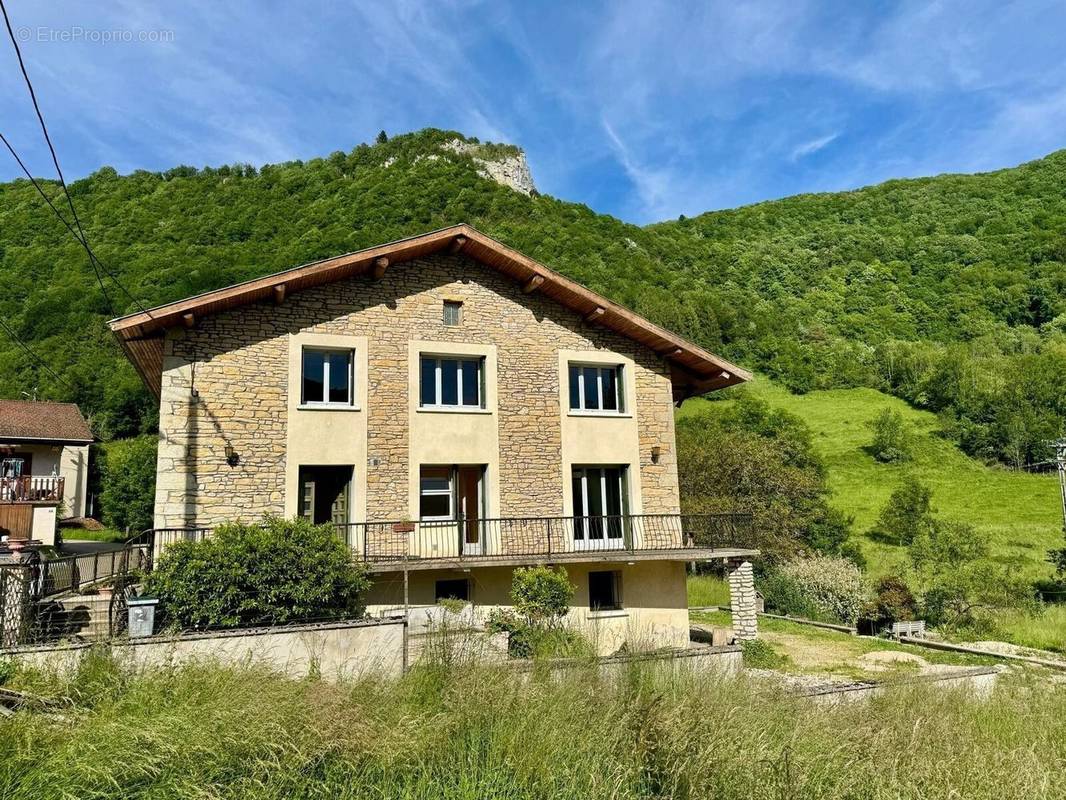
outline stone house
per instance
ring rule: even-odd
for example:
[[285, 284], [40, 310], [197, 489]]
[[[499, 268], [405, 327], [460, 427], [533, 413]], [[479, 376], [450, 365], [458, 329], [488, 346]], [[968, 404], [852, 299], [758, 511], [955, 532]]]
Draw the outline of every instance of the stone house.
[[0, 534], [18, 539], [35, 539], [46, 545], [54, 545], [57, 518], [85, 516], [86, 511], [90, 445], [94, 439], [87, 423], [75, 404], [36, 401], [0, 400]]
[[368, 602], [373, 612], [459, 597], [481, 608], [507, 604], [513, 569], [538, 562], [565, 566], [575, 587], [574, 621], [590, 625], [606, 652], [626, 641], [680, 646], [688, 641], [685, 562], [715, 559], [733, 564], [738, 599], [750, 595], [750, 539], [740, 516], [683, 517], [680, 513], [673, 415], [674, 403], [749, 379], [748, 373], [465, 225], [458, 226], [313, 263], [114, 320], [110, 327], [161, 405], [155, 520], [159, 545], [226, 521], [272, 513], [330, 523], [378, 577]]

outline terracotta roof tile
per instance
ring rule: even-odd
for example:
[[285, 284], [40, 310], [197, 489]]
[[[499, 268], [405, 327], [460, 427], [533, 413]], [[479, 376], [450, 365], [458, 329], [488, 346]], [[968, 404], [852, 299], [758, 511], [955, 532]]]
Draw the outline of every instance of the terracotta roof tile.
[[0, 400], [0, 439], [43, 439], [55, 441], [88, 442], [93, 440], [93, 436], [86, 421], [76, 404], [36, 401]]

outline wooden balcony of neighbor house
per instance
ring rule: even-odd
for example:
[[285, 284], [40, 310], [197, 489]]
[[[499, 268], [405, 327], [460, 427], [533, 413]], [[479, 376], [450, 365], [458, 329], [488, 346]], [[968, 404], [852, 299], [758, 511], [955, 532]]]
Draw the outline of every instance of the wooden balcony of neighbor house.
[[[337, 534], [351, 549], [355, 558], [366, 563], [372, 572], [544, 564], [587, 562], [630, 562], [654, 560], [692, 561], [757, 556], [751, 515], [743, 512], [697, 515], [678, 514], [565, 517], [498, 518], [474, 520], [390, 521], [336, 525]], [[146, 533], [156, 554], [175, 541], [197, 541], [211, 535], [209, 527], [155, 529]]]
[[44, 476], [22, 475], [23, 476], [0, 477], [0, 503], [57, 504], [63, 501], [64, 485], [64, 478], [57, 476]]

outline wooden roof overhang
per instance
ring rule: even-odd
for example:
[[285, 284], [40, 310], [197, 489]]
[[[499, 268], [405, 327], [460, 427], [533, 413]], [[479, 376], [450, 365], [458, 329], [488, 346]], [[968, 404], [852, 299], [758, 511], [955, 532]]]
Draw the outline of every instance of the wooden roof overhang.
[[490, 267], [520, 283], [525, 293], [537, 292], [578, 313], [590, 324], [600, 325], [644, 345], [669, 362], [676, 401], [751, 380], [750, 373], [651, 322], [463, 223], [455, 226], [304, 265], [112, 320], [108, 324], [150, 390], [159, 397], [163, 359], [163, 337], [167, 328], [193, 326], [199, 318], [261, 301], [283, 302], [286, 297], [303, 290], [365, 274], [381, 277], [389, 267], [441, 252], [460, 253]]

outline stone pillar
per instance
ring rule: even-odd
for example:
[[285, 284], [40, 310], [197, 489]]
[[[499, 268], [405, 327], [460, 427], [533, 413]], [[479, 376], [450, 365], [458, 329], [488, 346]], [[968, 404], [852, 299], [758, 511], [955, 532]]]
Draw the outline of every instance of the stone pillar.
[[757, 639], [756, 591], [754, 586], [753, 569], [750, 561], [742, 560], [730, 560], [727, 565], [733, 628], [736, 639], [741, 641]]

